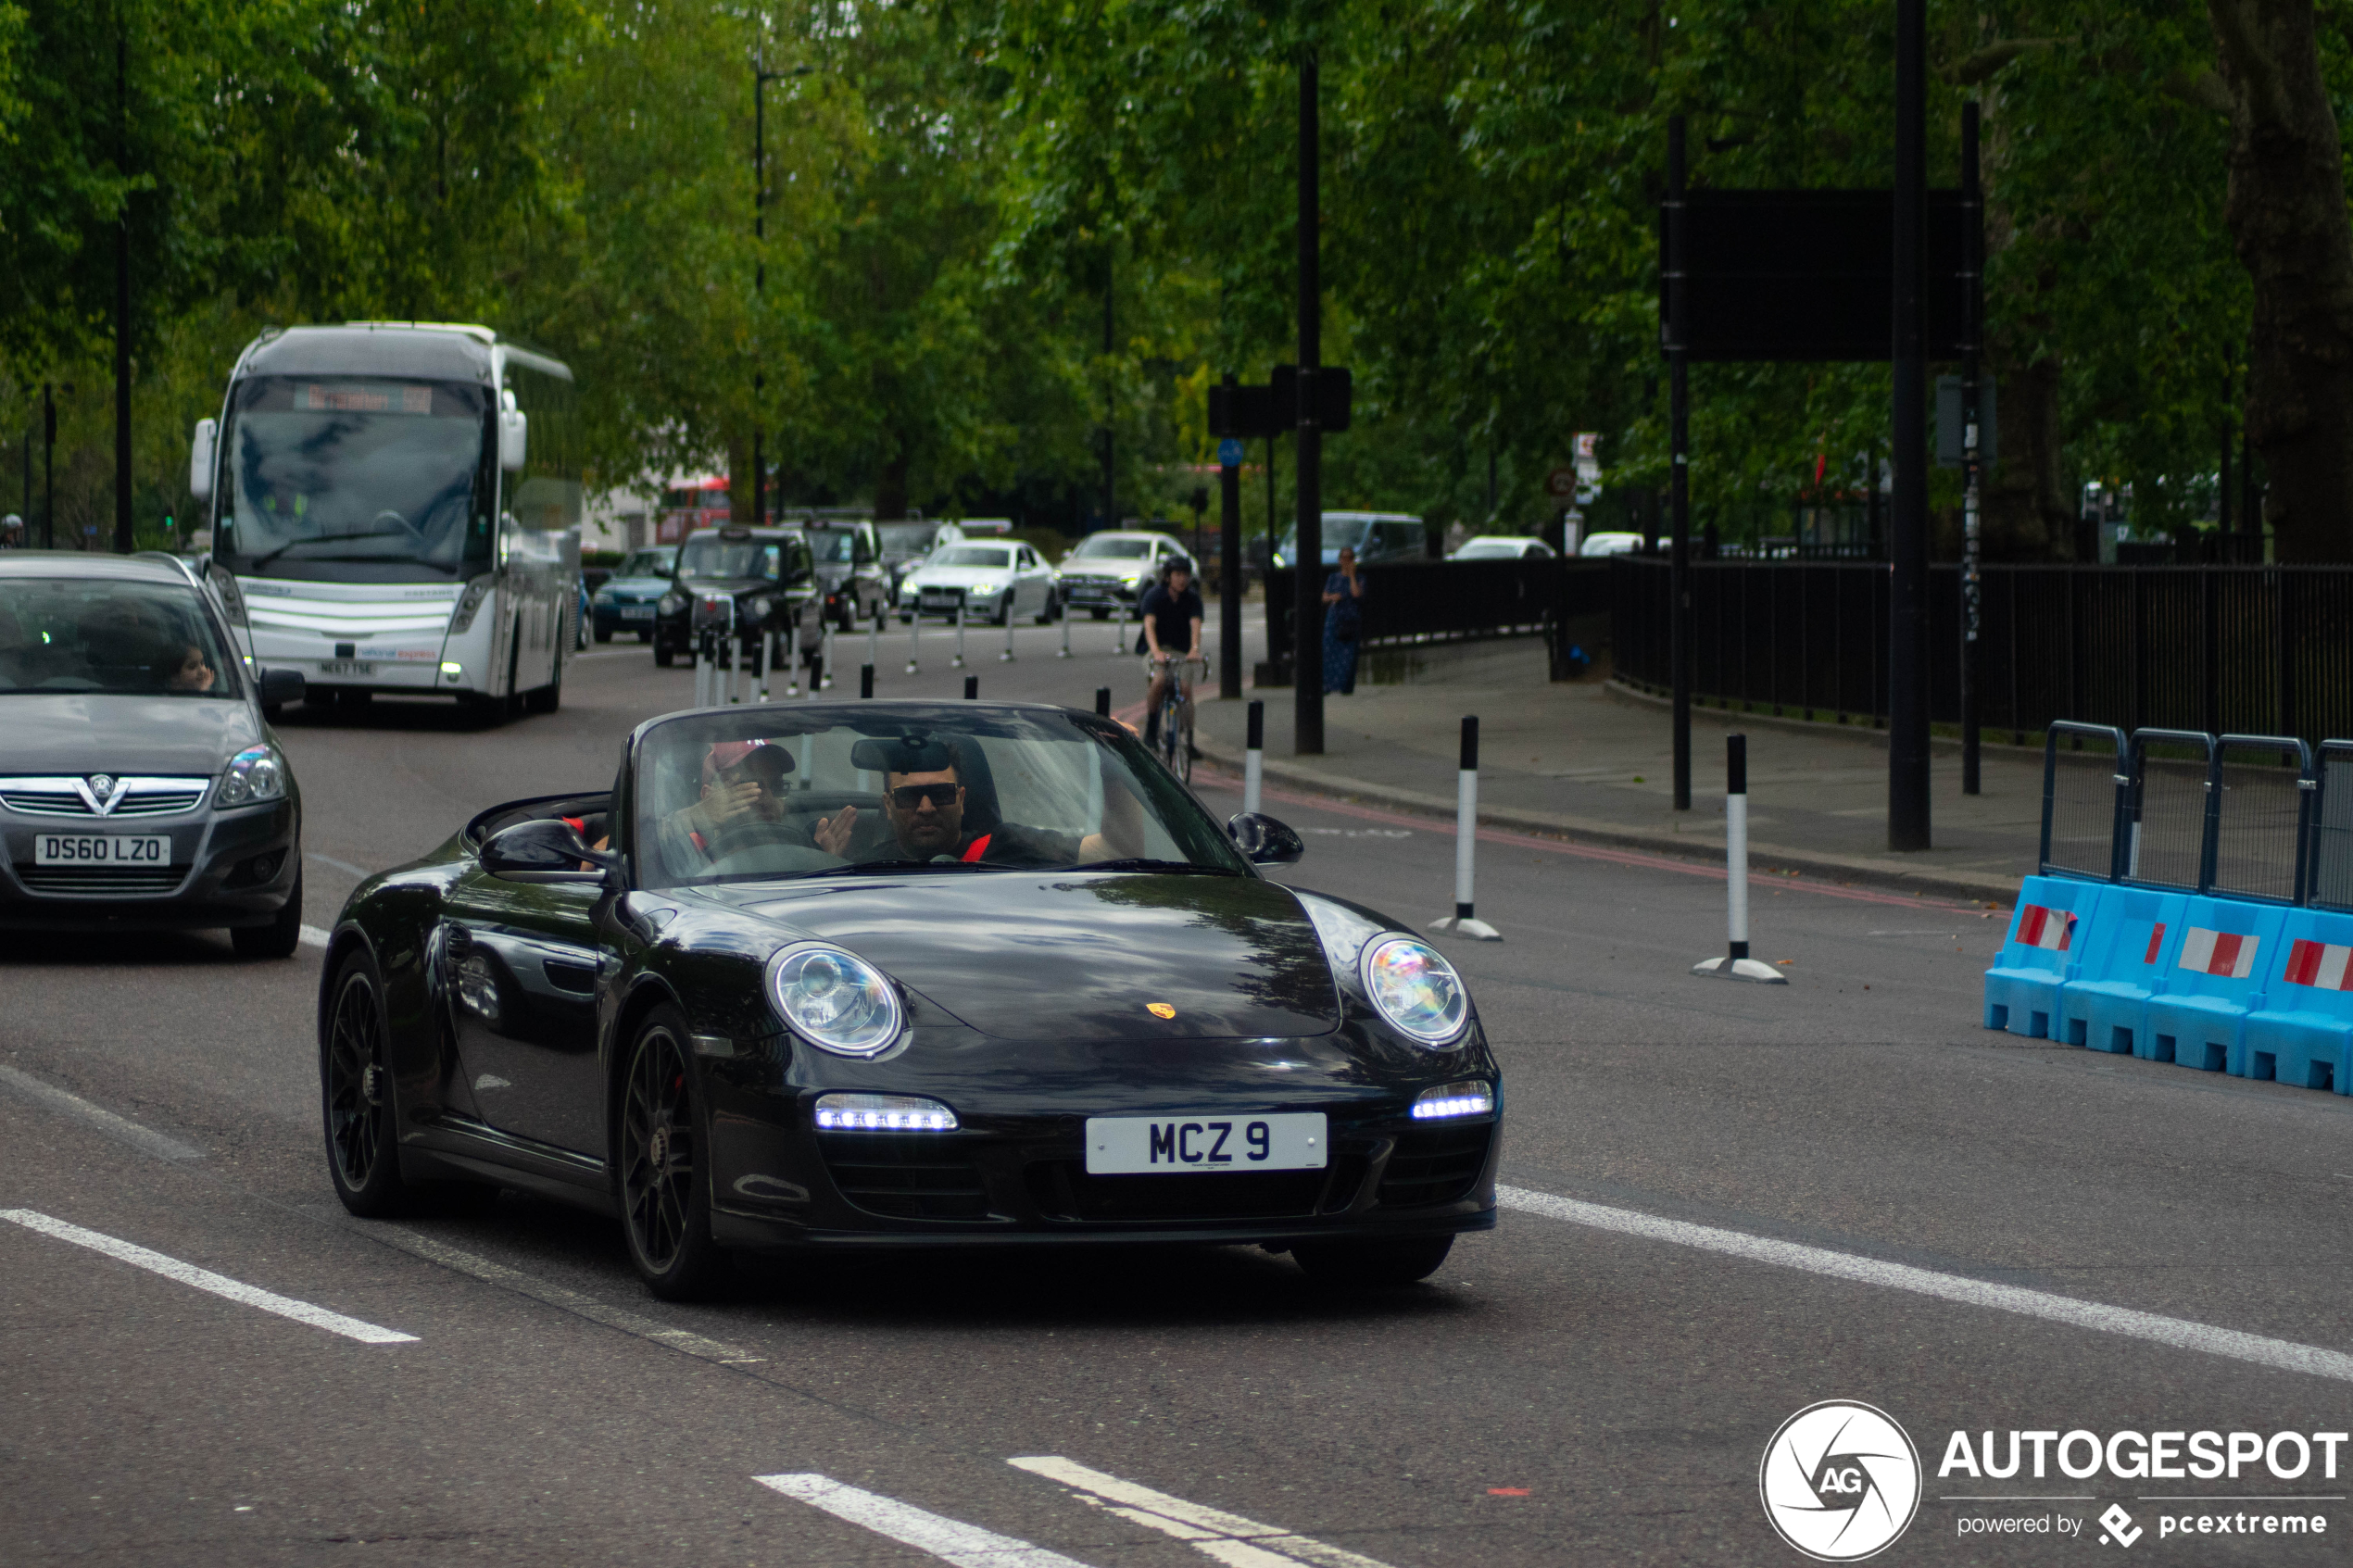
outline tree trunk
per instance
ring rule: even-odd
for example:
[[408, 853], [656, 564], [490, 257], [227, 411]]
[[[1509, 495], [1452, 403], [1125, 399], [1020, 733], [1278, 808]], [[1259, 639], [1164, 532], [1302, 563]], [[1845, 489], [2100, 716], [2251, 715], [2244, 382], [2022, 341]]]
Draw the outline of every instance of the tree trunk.
[[897, 521], [906, 517], [908, 490], [908, 466], [904, 456], [896, 456], [883, 465], [877, 476], [875, 502], [875, 515], [878, 521]]
[[2246, 429], [2270, 479], [2264, 512], [2273, 530], [2276, 559], [2297, 562], [2353, 561], [2353, 224], [2348, 218], [2339, 133], [2318, 61], [2313, 0], [2208, 0], [2223, 80], [2231, 94], [2233, 132], [2225, 219], [2254, 288]]
[[752, 474], [753, 466], [749, 430], [733, 430], [726, 433], [725, 441], [731, 523], [749, 525], [753, 520]]
[[1998, 383], [1997, 462], [1987, 471], [1982, 498], [1982, 555], [1988, 563], [2029, 563], [2073, 560], [2075, 554], [2075, 514], [2063, 472], [2059, 398], [2062, 366], [2054, 356], [2020, 361], [2010, 333], [1997, 331], [1989, 335], [1987, 367]]

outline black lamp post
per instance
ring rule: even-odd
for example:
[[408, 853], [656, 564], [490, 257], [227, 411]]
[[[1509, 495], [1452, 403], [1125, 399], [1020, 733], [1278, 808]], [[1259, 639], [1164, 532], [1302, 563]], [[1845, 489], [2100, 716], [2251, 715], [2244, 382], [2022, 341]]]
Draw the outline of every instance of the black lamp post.
[[764, 40], [755, 56], [755, 286], [753, 445], [753, 525], [765, 525], [765, 480], [763, 417], [764, 367], [758, 335], [764, 293], [764, 85], [770, 81], [811, 75], [816, 69], [806, 65], [774, 72], [764, 69]]

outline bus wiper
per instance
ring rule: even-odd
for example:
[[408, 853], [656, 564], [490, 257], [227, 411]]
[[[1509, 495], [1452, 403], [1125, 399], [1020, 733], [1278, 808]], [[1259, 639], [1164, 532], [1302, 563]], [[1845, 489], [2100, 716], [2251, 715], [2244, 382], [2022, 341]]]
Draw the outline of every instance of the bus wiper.
[[1241, 874], [1227, 868], [1185, 861], [1143, 858], [1131, 858], [1082, 863], [1067, 869], [1074, 870], [1234, 876]]

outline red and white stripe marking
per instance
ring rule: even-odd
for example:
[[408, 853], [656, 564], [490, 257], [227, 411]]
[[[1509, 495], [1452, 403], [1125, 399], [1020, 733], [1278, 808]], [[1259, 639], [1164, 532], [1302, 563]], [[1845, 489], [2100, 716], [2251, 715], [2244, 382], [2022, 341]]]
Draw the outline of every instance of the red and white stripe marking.
[[2353, 970], [2353, 947], [2323, 944], [2304, 938], [2293, 941], [2284, 978], [2289, 984], [2337, 991], [2353, 989], [2348, 983], [2348, 970]]
[[2159, 922], [2154, 923], [2152, 934], [2143, 959], [2144, 964], [2155, 964], [2158, 959], [2166, 930], [2166, 922]]
[[2017, 939], [2020, 944], [2048, 950], [2063, 952], [2070, 949], [2078, 917], [2070, 911], [2028, 904], [2020, 913]]
[[2242, 979], [2252, 975], [2259, 939], [2256, 935], [2230, 934], [2193, 926], [2186, 931], [2178, 962], [2180, 969], [2214, 976]]

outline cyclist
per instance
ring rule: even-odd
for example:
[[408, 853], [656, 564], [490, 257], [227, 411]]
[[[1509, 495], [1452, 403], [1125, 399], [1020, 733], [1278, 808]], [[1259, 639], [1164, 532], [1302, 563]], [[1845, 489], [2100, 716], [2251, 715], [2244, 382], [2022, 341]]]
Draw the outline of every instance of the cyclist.
[[1200, 594], [1191, 586], [1191, 562], [1179, 555], [1165, 563], [1160, 582], [1144, 595], [1139, 607], [1152, 674], [1147, 698], [1145, 744], [1148, 749], [1158, 746], [1161, 709], [1171, 681], [1177, 682], [1181, 709], [1187, 718], [1187, 754], [1197, 761], [1202, 754], [1192, 746], [1190, 729], [1191, 699], [1190, 661], [1201, 659], [1204, 608]]

